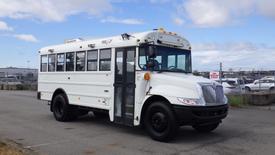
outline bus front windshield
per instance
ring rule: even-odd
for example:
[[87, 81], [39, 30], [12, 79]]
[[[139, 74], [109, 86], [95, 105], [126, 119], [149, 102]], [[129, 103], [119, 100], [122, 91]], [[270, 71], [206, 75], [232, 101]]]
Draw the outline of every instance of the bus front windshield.
[[154, 60], [153, 58], [154, 67], [150, 68], [148, 68], [148, 63], [149, 59], [148, 52], [149, 46], [153, 46], [155, 45], [146, 45], [148, 46], [143, 46], [139, 48], [139, 65], [142, 70], [150, 70], [162, 72], [177, 72], [190, 73], [192, 72], [191, 57], [191, 52], [190, 50], [186, 50], [168, 47], [160, 46], [155, 46], [155, 55]]

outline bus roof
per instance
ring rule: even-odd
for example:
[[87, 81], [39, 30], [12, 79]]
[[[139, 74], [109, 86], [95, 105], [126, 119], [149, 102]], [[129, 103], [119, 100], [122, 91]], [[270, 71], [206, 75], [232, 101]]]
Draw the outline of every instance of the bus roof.
[[190, 50], [191, 48], [190, 43], [184, 38], [174, 33], [164, 31], [163, 29], [161, 29], [154, 31], [150, 31], [139, 33], [127, 34], [127, 33], [117, 36], [110, 37], [97, 39], [85, 40], [81, 39], [69, 40], [65, 41], [65, 43], [59, 45], [49, 46], [45, 47], [40, 50], [40, 54], [44, 54], [59, 53], [68, 52], [83, 51], [97, 49], [112, 48], [121, 47], [138, 46], [142, 44], [147, 43], [158, 45], [173, 47], [183, 49]]

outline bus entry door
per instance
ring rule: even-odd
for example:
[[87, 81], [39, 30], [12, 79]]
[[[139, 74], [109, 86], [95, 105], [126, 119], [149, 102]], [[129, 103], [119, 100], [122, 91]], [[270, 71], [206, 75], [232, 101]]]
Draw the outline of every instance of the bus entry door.
[[136, 51], [135, 47], [131, 48], [122, 48], [116, 49], [115, 58], [115, 73], [114, 94], [114, 108], [115, 122], [121, 124], [127, 125], [129, 126], [133, 126], [134, 114], [135, 91], [135, 63]]

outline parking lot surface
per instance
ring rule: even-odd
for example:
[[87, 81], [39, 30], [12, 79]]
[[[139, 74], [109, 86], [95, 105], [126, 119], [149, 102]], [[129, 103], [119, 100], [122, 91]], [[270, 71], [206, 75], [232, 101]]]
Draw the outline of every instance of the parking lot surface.
[[20, 144], [25, 148], [32, 149], [42, 154], [56, 155], [93, 154], [119, 155], [128, 154], [134, 155], [145, 154], [169, 154], [173, 155], [184, 154], [204, 154], [202, 155], [213, 154], [233, 155], [240, 154], [274, 154], [275, 150], [275, 110], [271, 108], [260, 108], [250, 107], [238, 109], [234, 108], [230, 110], [229, 115], [223, 122], [218, 129], [211, 133], [205, 134], [198, 133], [189, 127], [182, 127], [176, 139], [168, 143], [163, 143], [152, 140], [142, 129], [126, 127], [110, 123], [107, 119], [92, 117], [84, 117], [72, 122], [65, 123], [57, 122], [52, 115], [47, 104], [37, 100], [35, 92], [7, 91], [0, 91], [0, 139], [8, 139], [16, 142]]

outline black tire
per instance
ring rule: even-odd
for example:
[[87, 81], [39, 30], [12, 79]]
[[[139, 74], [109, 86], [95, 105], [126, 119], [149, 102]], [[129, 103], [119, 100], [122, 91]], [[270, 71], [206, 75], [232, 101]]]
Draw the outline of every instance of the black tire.
[[275, 93], [275, 88], [273, 87], [270, 88], [270, 93]]
[[165, 142], [170, 140], [174, 138], [178, 130], [178, 126], [179, 127], [176, 121], [175, 116], [170, 107], [165, 104], [166, 103], [158, 102], [154, 102], [147, 108], [145, 113], [145, 117], [143, 121], [144, 126], [151, 138], [155, 140]]
[[206, 133], [210, 132], [216, 129], [219, 125], [219, 123], [213, 123], [215, 124], [201, 125], [193, 125], [192, 127], [199, 132]]
[[248, 87], [245, 87], [245, 92], [250, 92], [252, 90]]
[[62, 122], [72, 121], [73, 120], [77, 118], [77, 109], [69, 105], [67, 98], [64, 94], [58, 94], [60, 95], [56, 95], [53, 100], [52, 105], [53, 114], [56, 120]]

